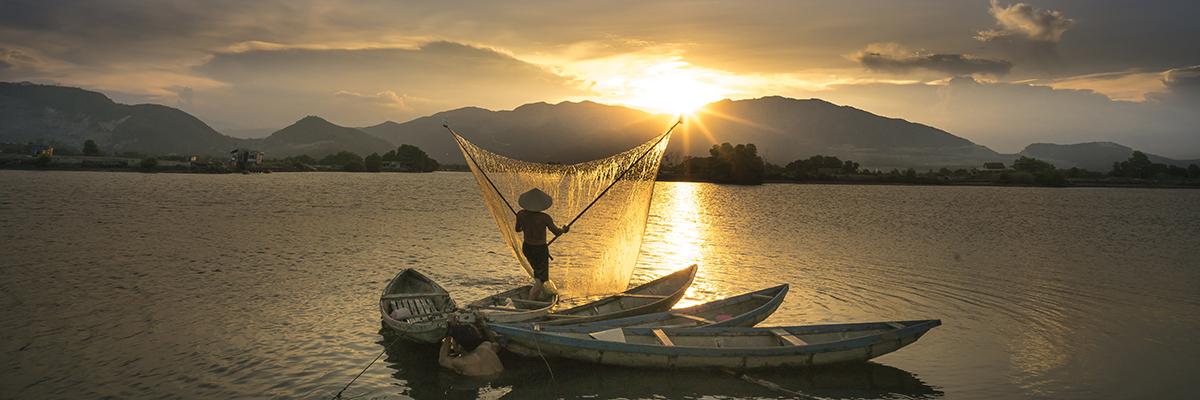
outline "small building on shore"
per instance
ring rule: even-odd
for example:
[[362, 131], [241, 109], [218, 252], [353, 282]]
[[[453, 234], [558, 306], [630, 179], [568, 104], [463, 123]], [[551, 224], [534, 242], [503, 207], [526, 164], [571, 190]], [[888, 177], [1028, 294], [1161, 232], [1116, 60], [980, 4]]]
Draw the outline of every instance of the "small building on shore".
[[987, 162], [983, 164], [983, 168], [979, 171], [984, 172], [1002, 172], [1007, 170], [1006, 166], [1001, 162]]

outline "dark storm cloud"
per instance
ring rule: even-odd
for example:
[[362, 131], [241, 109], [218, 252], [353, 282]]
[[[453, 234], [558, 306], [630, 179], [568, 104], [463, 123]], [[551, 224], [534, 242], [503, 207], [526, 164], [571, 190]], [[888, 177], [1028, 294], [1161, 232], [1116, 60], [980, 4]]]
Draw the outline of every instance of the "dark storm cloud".
[[1019, 36], [1033, 41], [1055, 43], [1060, 41], [1063, 34], [1074, 25], [1074, 21], [1059, 11], [1038, 9], [1025, 3], [1018, 3], [1008, 6], [1001, 7], [996, 0], [991, 0], [989, 13], [996, 19], [997, 28], [981, 31], [977, 36], [977, 40], [986, 41], [1015, 36]]
[[910, 52], [896, 46], [870, 46], [851, 57], [856, 61], [867, 68], [878, 71], [901, 73], [921, 69], [957, 76], [961, 75], [984, 74], [999, 76], [1007, 74], [1012, 68], [1012, 64], [1004, 60], [983, 58], [960, 54], [929, 54], [917, 52]]

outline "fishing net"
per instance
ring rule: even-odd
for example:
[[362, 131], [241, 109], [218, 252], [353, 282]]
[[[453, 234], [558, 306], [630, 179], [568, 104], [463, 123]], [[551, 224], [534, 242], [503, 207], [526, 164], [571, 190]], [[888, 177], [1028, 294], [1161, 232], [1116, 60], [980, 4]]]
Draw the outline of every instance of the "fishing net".
[[528, 162], [503, 156], [478, 147], [451, 130], [481, 190], [483, 198], [502, 236], [528, 275], [532, 276], [532, 267], [520, 252], [524, 234], [515, 231], [515, 212], [520, 210], [517, 200], [520, 194], [536, 187], [553, 197], [553, 206], [546, 211], [559, 226], [570, 223], [570, 231], [552, 242], [549, 287], [564, 296], [586, 296], [622, 291], [626, 289], [639, 254], [653, 192], [654, 182], [671, 130], [635, 147], [610, 157], [569, 165]]

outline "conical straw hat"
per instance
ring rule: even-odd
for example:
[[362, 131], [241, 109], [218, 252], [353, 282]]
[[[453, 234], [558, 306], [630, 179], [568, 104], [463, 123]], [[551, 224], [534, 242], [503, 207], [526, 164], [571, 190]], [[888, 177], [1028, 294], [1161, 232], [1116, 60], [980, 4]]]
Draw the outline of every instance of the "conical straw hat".
[[553, 200], [549, 195], [539, 189], [535, 188], [520, 195], [518, 202], [521, 207], [526, 210], [538, 212], [548, 209], [552, 206]]

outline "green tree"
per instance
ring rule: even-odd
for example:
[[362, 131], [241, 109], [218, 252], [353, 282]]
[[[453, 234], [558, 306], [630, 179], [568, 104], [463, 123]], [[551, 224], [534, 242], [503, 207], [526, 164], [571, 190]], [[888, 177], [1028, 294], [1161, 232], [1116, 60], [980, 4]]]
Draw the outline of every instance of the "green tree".
[[1027, 172], [1032, 174], [1036, 174], [1048, 171], [1054, 171], [1056, 168], [1053, 164], [1030, 157], [1022, 156], [1012, 163], [1012, 170]]
[[154, 170], [158, 166], [158, 162], [156, 158], [152, 157], [147, 157], [142, 160], [139, 165], [141, 169], [146, 170]]
[[1188, 177], [1193, 179], [1200, 178], [1200, 167], [1196, 164], [1190, 164], [1188, 167]]
[[352, 160], [343, 165], [343, 170], [349, 172], [360, 172], [365, 170], [364, 162], [360, 160]]
[[386, 160], [396, 162], [401, 169], [414, 172], [431, 172], [437, 170], [439, 166], [438, 162], [430, 157], [420, 148], [412, 145], [402, 144], [395, 152], [393, 160]]
[[44, 154], [40, 154], [34, 161], [34, 165], [39, 167], [43, 167], [48, 166], [51, 162], [51, 156]]
[[348, 164], [356, 162], [361, 165], [363, 161], [361, 157], [353, 152], [345, 151], [340, 151], [337, 153], [328, 155], [323, 158], [317, 163], [321, 165], [338, 166], [345, 166]]
[[99, 149], [97, 145], [94, 140], [89, 139], [84, 142], [82, 151], [84, 155], [91, 156], [99, 155], [100, 153]]
[[371, 172], [378, 172], [382, 169], [382, 165], [383, 161], [381, 156], [377, 153], [372, 153], [364, 159], [364, 166], [366, 171]]

